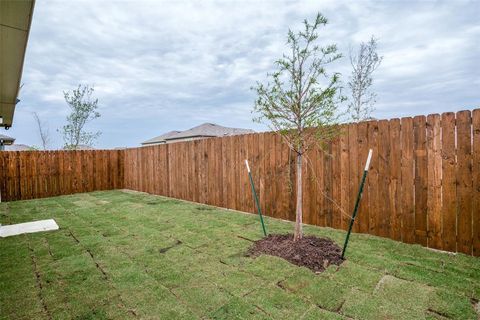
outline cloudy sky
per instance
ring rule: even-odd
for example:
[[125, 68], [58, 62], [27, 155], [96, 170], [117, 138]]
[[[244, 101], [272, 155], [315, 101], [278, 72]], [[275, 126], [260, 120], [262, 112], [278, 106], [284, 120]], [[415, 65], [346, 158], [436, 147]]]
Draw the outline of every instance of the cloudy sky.
[[[263, 130], [264, 126], [251, 122], [251, 111], [255, 95], [249, 88], [256, 82], [264, 80], [266, 73], [272, 70], [274, 61], [285, 51], [285, 38], [288, 28], [297, 29], [304, 18], [312, 19], [318, 11], [329, 19], [329, 25], [320, 32], [320, 44], [336, 43], [344, 54], [374, 34], [379, 40], [379, 53], [385, 58], [376, 73], [374, 90], [378, 93], [375, 118], [388, 118], [480, 107], [480, 1], [356, 1], [348, 2], [335, 0], [293, 1], [57, 1], [38, 0], [36, 4], [22, 79], [23, 84], [13, 126], [7, 134], [17, 138], [17, 143], [40, 145], [32, 114], [35, 110], [48, 125], [53, 139], [52, 147], [61, 147], [63, 138], [56, 130], [64, 124], [68, 110], [63, 97], [63, 91], [73, 89], [80, 83], [94, 85], [102, 116], [89, 125], [89, 129], [103, 132], [95, 147], [104, 148], [138, 145], [142, 141], [170, 130], [181, 130], [206, 122]], [[329, 68], [342, 73], [345, 82], [350, 72], [348, 59], [344, 58]]]

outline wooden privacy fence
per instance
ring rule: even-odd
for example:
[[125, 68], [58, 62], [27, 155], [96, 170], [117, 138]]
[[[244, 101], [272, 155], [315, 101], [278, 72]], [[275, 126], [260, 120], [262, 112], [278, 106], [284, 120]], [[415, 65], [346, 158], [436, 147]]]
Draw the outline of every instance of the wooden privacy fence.
[[[341, 229], [347, 228], [367, 153], [371, 147], [374, 151], [369, 174], [354, 231], [371, 234], [443, 250], [480, 256], [480, 109], [474, 110], [388, 120], [371, 121], [345, 125], [343, 135], [328, 146], [327, 150], [311, 149], [304, 159], [304, 223]], [[0, 186], [3, 200], [25, 199], [105, 189], [125, 188], [249, 212], [255, 212], [244, 160], [249, 160], [263, 211], [266, 215], [289, 220], [295, 220], [295, 158], [281, 138], [273, 133], [259, 133], [122, 150], [100, 151], [8, 152], [0, 153]]]
[[[324, 151], [313, 149], [306, 156], [304, 167], [304, 223], [341, 229], [347, 229], [369, 147], [374, 150], [369, 174], [354, 231], [371, 234], [448, 251], [480, 255], [480, 110], [408, 118], [364, 122], [343, 126], [344, 134]], [[243, 159], [249, 160], [263, 211], [266, 215], [289, 220], [295, 220], [295, 175], [294, 156], [279, 136], [272, 133], [260, 133], [131, 149], [125, 150], [125, 188], [249, 212], [256, 212]]]
[[22, 200], [55, 196], [75, 193], [123, 188], [124, 159], [123, 150], [84, 150], [80, 151], [30, 151], [0, 152], [0, 179], [1, 201]]

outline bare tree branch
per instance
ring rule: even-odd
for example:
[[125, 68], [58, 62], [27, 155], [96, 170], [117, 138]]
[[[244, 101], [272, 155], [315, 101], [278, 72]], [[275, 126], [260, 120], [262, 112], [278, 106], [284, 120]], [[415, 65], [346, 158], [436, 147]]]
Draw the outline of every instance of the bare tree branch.
[[94, 132], [89, 132], [85, 130], [85, 125], [89, 122], [101, 116], [97, 110], [98, 106], [98, 99], [94, 99], [92, 96], [94, 88], [87, 85], [79, 85], [77, 89], [75, 89], [70, 92], [64, 92], [65, 100], [72, 112], [67, 117], [67, 124], [62, 128], [62, 132], [66, 149], [77, 149], [80, 144], [88, 145], [91, 146], [101, 133], [100, 131]]
[[352, 73], [348, 84], [351, 91], [352, 100], [349, 104], [349, 111], [352, 115], [352, 119], [357, 122], [363, 120], [367, 120], [371, 118], [371, 114], [374, 110], [374, 105], [376, 97], [375, 93], [370, 90], [373, 83], [372, 73], [379, 67], [383, 58], [377, 54], [377, 40], [372, 36], [368, 43], [361, 43], [358, 52], [354, 53], [350, 47], [350, 61], [352, 68]]
[[50, 136], [49, 129], [46, 123], [42, 122], [37, 112], [33, 112], [33, 116], [38, 128], [39, 135], [41, 140], [43, 150], [47, 150], [51, 141], [50, 140]]

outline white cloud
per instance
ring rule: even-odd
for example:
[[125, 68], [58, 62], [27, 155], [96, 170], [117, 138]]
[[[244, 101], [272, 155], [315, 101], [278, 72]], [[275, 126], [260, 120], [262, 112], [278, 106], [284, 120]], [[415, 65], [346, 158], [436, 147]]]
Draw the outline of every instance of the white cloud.
[[[313, 18], [318, 10], [329, 18], [329, 24], [319, 37], [323, 44], [336, 43], [344, 54], [348, 54], [348, 47], [367, 40], [373, 34], [380, 40], [379, 48], [384, 60], [376, 75], [375, 86], [378, 96], [376, 117], [395, 117], [479, 106], [480, 86], [478, 61], [480, 54], [480, 29], [477, 17], [480, 13], [480, 2], [472, 1], [308, 1], [90, 1], [37, 1], [24, 70], [22, 100], [17, 109], [14, 126], [9, 134], [16, 136], [18, 143], [40, 144], [32, 125], [31, 112], [36, 111], [49, 120], [51, 131], [62, 126], [67, 111], [62, 92], [74, 88], [80, 83], [94, 84], [100, 102], [102, 117], [91, 124], [92, 130], [103, 130], [98, 146], [137, 145], [140, 141], [173, 129], [185, 129], [204, 121], [261, 129], [266, 127], [251, 122], [250, 112], [254, 97], [250, 87], [272, 70], [273, 62], [283, 53], [287, 28], [297, 29], [305, 18]], [[345, 81], [349, 73], [348, 58], [331, 67], [343, 73]], [[57, 135], [55, 143], [59, 146], [62, 139]]]

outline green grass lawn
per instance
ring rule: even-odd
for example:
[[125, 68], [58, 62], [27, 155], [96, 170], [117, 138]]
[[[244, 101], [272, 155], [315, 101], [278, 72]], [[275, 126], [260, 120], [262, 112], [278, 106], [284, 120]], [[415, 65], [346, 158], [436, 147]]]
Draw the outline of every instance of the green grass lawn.
[[[190, 319], [201, 318], [224, 319], [424, 319], [478, 319], [475, 307], [480, 297], [480, 259], [462, 255], [450, 255], [367, 235], [353, 235], [347, 261], [340, 267], [333, 266], [320, 275], [307, 269], [295, 266], [279, 258], [264, 255], [254, 259], [244, 255], [253, 240], [260, 239], [261, 231], [257, 216], [239, 213], [147, 194], [118, 191], [108, 191], [0, 204], [0, 223], [9, 224], [51, 218], [55, 218], [61, 229], [57, 231], [18, 236], [0, 239], [0, 319], [136, 319]], [[330, 229], [305, 226], [305, 233], [329, 237], [340, 245], [346, 233]], [[266, 218], [268, 232], [283, 233], [292, 231], [292, 223]]]

